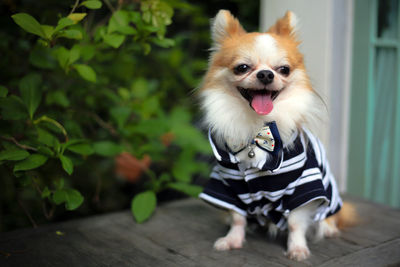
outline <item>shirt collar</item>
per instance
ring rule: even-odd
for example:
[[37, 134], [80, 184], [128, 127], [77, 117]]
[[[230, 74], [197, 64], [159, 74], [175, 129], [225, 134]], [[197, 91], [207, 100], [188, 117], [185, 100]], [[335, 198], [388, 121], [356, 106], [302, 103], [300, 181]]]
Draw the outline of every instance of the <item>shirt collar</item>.
[[266, 155], [265, 159], [261, 162], [257, 164], [258, 168], [264, 170], [274, 170], [279, 169], [282, 162], [283, 156], [283, 146], [282, 141], [280, 137], [278, 128], [275, 121], [271, 122], [267, 123], [266, 122], [264, 126], [256, 136], [250, 143], [234, 151], [228, 147], [228, 146], [225, 142], [223, 147], [218, 146], [216, 140], [209, 129], [209, 141], [216, 159], [220, 162], [235, 164], [239, 162], [235, 155], [242, 151], [251, 145], [259, 148], [264, 152], [269, 154], [269, 156]]

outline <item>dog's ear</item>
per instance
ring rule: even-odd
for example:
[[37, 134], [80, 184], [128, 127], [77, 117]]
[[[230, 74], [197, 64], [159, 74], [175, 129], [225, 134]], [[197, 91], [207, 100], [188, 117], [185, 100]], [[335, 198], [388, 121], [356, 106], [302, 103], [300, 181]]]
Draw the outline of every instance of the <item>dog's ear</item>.
[[277, 20], [277, 22], [273, 26], [269, 28], [268, 33], [272, 33], [285, 36], [291, 36], [295, 37], [297, 32], [298, 22], [297, 17], [293, 12], [289, 11], [287, 11], [285, 15], [281, 18]]
[[227, 10], [220, 10], [212, 21], [211, 24], [211, 28], [213, 44], [213, 48], [218, 48], [222, 42], [225, 38], [246, 33], [242, 26], [240, 24], [238, 20]]

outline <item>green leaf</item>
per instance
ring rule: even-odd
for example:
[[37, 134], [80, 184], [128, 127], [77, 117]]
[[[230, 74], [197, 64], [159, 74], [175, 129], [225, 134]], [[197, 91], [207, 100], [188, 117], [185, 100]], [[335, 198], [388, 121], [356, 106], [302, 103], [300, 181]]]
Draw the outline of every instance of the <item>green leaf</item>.
[[108, 33], [113, 33], [111, 32], [117, 31], [120, 26], [128, 26], [130, 22], [130, 16], [128, 11], [124, 10], [119, 10], [115, 12], [114, 12], [109, 21], [109, 24], [107, 30]]
[[56, 235], [60, 236], [64, 236], [65, 234], [66, 233], [58, 230], [54, 233], [56, 233]]
[[61, 145], [65, 148], [68, 148], [69, 146], [82, 143], [86, 142], [86, 140], [84, 139], [71, 139], [69, 140], [65, 143]]
[[46, 103], [47, 105], [51, 105], [54, 104], [65, 108], [70, 106], [70, 102], [66, 95], [64, 91], [58, 90], [54, 91], [52, 91], [47, 94], [46, 97]]
[[51, 40], [52, 36], [54, 32], [54, 27], [49, 25], [41, 25], [42, 28], [44, 33], [45, 33], [46, 39]]
[[142, 17], [145, 22], [150, 23], [151, 21], [151, 13], [148, 11], [146, 11], [142, 9], [143, 13]]
[[90, 155], [94, 153], [94, 150], [91, 145], [90, 145], [86, 143], [82, 143], [84, 144], [79, 144], [71, 145], [67, 147], [68, 150], [81, 155]]
[[171, 127], [171, 130], [176, 137], [173, 142], [179, 145], [179, 146], [186, 147], [191, 147], [199, 152], [206, 154], [210, 154], [211, 152], [210, 146], [209, 146], [208, 142], [203, 134], [197, 129], [191, 125], [182, 123], [181, 125], [175, 124], [174, 126], [176, 127]]
[[169, 48], [175, 45], [175, 41], [173, 39], [165, 38], [161, 39], [157, 38], [151, 38], [152, 42], [157, 45], [164, 48]]
[[143, 20], [149, 23], [151, 22], [152, 25], [159, 28], [162, 28], [172, 23], [173, 9], [167, 2], [150, 0], [145, 0], [147, 1], [141, 1], [141, 9], [143, 13]]
[[67, 210], [74, 210], [76, 209], [83, 203], [84, 199], [80, 192], [74, 189], [60, 189], [55, 191], [53, 195], [53, 199], [54, 203], [58, 205], [64, 203]]
[[142, 100], [148, 97], [150, 94], [149, 82], [145, 79], [143, 78], [135, 78], [131, 85], [131, 91], [134, 97], [139, 99]]
[[107, 34], [103, 36], [104, 42], [111, 46], [115, 48], [117, 48], [124, 42], [125, 38], [125, 36], [120, 34]]
[[175, 179], [176, 179], [181, 182], [187, 183], [191, 182], [192, 178], [192, 177], [198, 170], [198, 164], [199, 163], [194, 160], [194, 154], [193, 150], [189, 149], [189, 147], [185, 147], [187, 148], [181, 152], [179, 156], [174, 162], [173, 168], [172, 169], [172, 173]]
[[26, 158], [30, 155], [26, 150], [20, 149], [12, 149], [10, 150], [6, 150], [0, 151], [0, 161], [4, 160], [17, 161], [22, 160]]
[[169, 183], [168, 186], [170, 188], [177, 190], [186, 194], [193, 197], [196, 197], [202, 192], [203, 188], [203, 187], [196, 185], [185, 183], [180, 182], [177, 182], [173, 183]]
[[85, 1], [80, 4], [80, 6], [84, 6], [90, 9], [97, 9], [101, 8], [102, 4], [100, 1], [94, 0], [88, 0], [90, 1]]
[[170, 112], [169, 117], [171, 123], [173, 128], [176, 126], [178, 126], [184, 124], [190, 124], [191, 120], [191, 114], [187, 109], [177, 106], [179, 107], [174, 107], [172, 111]]
[[46, 69], [52, 69], [56, 66], [56, 62], [54, 56], [53, 58], [52, 50], [51, 48], [40, 46], [42, 45], [36, 45], [31, 52], [29, 56], [29, 59], [30, 63], [36, 67]]
[[10, 95], [9, 97], [4, 98], [0, 98], [0, 107], [1, 111], [2, 119], [7, 120], [17, 120], [26, 119], [28, 116], [25, 106], [22, 100], [18, 96], [14, 95]]
[[115, 12], [114, 12], [112, 16], [109, 21], [109, 23], [107, 29], [107, 33], [119, 32], [120, 33], [127, 35], [133, 35], [137, 33], [137, 30], [129, 25], [131, 20], [130, 17], [130, 13], [124, 10], [119, 10]]
[[133, 35], [137, 34], [137, 30], [131, 26], [122, 26], [120, 27], [119, 27], [117, 31], [122, 34], [127, 35]]
[[41, 154], [51, 157], [55, 156], [54, 155], [54, 152], [49, 148], [45, 146], [39, 146], [38, 148], [38, 152]]
[[50, 147], [56, 147], [59, 142], [57, 138], [49, 132], [45, 130], [42, 128], [38, 127], [37, 130], [38, 135], [38, 139], [37, 140], [41, 143], [46, 145]]
[[122, 152], [123, 151], [122, 147], [112, 142], [108, 141], [101, 141], [93, 144], [93, 148], [96, 154], [104, 156], [114, 156]]
[[124, 100], [129, 100], [130, 98], [130, 93], [128, 89], [121, 87], [119, 88], [118, 89], [118, 93], [120, 97]]
[[70, 49], [72, 50], [69, 50], [64, 47], [60, 47], [54, 52], [57, 59], [61, 67], [65, 70], [67, 70], [69, 65], [73, 64], [75, 62], [80, 58], [81, 54], [81, 48], [79, 45], [75, 45]]
[[74, 39], [79, 40], [83, 38], [82, 32], [78, 30], [72, 29], [68, 29], [57, 35], [60, 37], [64, 37], [70, 39]]
[[0, 97], [6, 97], [8, 93], [8, 89], [4, 86], [0, 86]]
[[72, 189], [67, 189], [67, 194], [66, 209], [69, 210], [74, 210], [78, 208], [83, 203], [84, 199], [84, 198], [79, 191]]
[[134, 197], [131, 203], [131, 210], [133, 214], [134, 217], [138, 223], [141, 223], [148, 219], [153, 213], [156, 207], [157, 202], [156, 195], [153, 191], [146, 191], [139, 194]]
[[61, 190], [56, 190], [53, 195], [53, 200], [56, 205], [58, 205], [64, 203], [66, 200], [66, 194], [64, 189], [59, 189]]
[[48, 157], [45, 156], [40, 154], [32, 154], [22, 161], [19, 162], [15, 164], [13, 171], [15, 172], [20, 171], [22, 171], [34, 169], [39, 167], [46, 163]]
[[96, 49], [94, 45], [87, 44], [83, 45], [81, 43], [80, 48], [80, 52], [81, 56], [84, 61], [88, 61], [93, 58], [94, 54], [95, 56]]
[[46, 186], [42, 191], [41, 195], [42, 199], [50, 197], [51, 193], [48, 187]]
[[88, 14], [86, 13], [73, 13], [69, 15], [68, 14], [67, 18], [71, 19], [75, 24], [83, 19]]
[[141, 134], [149, 137], [154, 139], [155, 138], [159, 137], [167, 131], [168, 122], [164, 120], [160, 119], [151, 119], [147, 120], [143, 120], [139, 121], [138, 122], [133, 128], [133, 133], [136, 134]]
[[122, 128], [128, 119], [131, 113], [131, 108], [122, 106], [115, 106], [117, 107], [113, 107], [110, 111], [110, 113], [115, 122], [116, 122], [119, 129]]
[[64, 155], [60, 155], [59, 158], [61, 162], [63, 168], [70, 176], [73, 172], [73, 167], [74, 167], [72, 162], [71, 159]]
[[64, 47], [61, 46], [54, 52], [57, 59], [61, 68], [63, 68], [65, 71], [69, 65], [69, 63], [70, 55], [69, 50]]
[[39, 36], [46, 39], [46, 35], [43, 29], [38, 21], [34, 18], [28, 14], [24, 13], [19, 13], [11, 16], [15, 23], [28, 32]]
[[151, 51], [151, 45], [147, 43], [141, 43], [141, 44], [143, 51], [144, 55], [148, 55]]
[[92, 82], [96, 82], [96, 74], [92, 68], [90, 66], [82, 64], [75, 64], [73, 65], [81, 77], [88, 81]]
[[80, 50], [81, 50], [79, 45], [74, 45], [71, 49], [69, 55], [69, 64], [72, 64], [76, 62], [80, 57]]
[[40, 103], [42, 94], [40, 86], [41, 80], [41, 76], [36, 74], [29, 74], [21, 79], [19, 84], [20, 94], [21, 92], [21, 97], [28, 111], [30, 118], [32, 119], [34, 114]]
[[154, 95], [152, 96], [151, 96], [142, 101], [140, 111], [141, 115], [145, 118], [149, 118], [153, 115], [157, 114], [161, 108], [160, 105], [160, 99], [158, 95]]
[[173, 165], [172, 172], [173, 176], [179, 181], [185, 182], [188, 183], [191, 181], [193, 172], [192, 170], [193, 168], [189, 165], [182, 164], [179, 162], [178, 162]]
[[57, 190], [60, 190], [64, 188], [64, 186], [65, 182], [63, 178], [59, 178], [61, 179], [58, 179], [53, 182]]
[[88, 125], [84, 124], [81, 124], [81, 121], [76, 121], [72, 118], [68, 119], [66, 119], [64, 123], [65, 128], [71, 137], [80, 137], [84, 136], [84, 134], [82, 130], [82, 127], [86, 127]]
[[71, 19], [67, 17], [64, 17], [59, 20], [57, 25], [54, 31], [55, 32], [57, 32], [65, 28], [74, 24], [74, 21]]

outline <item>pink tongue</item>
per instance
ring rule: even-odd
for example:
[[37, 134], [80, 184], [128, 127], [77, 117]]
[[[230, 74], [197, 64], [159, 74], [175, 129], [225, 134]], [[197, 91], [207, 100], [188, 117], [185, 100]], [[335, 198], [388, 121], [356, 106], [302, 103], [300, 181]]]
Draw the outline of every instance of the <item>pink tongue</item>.
[[273, 108], [273, 104], [270, 92], [266, 93], [255, 93], [251, 102], [251, 105], [254, 110], [260, 115], [265, 115], [269, 114], [272, 110]]

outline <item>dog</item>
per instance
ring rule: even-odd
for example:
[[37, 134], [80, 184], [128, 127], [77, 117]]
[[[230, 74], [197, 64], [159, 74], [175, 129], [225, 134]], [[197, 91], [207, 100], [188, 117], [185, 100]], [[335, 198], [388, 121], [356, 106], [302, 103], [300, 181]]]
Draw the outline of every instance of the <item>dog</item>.
[[353, 207], [342, 202], [336, 183], [330, 169], [322, 143], [311, 131], [319, 126], [325, 105], [312, 86], [304, 65], [303, 55], [298, 49], [300, 42], [297, 36], [298, 21], [295, 14], [289, 11], [264, 33], [245, 31], [238, 20], [228, 10], [220, 10], [211, 23], [212, 43], [208, 69], [198, 91], [201, 108], [204, 114], [204, 123], [209, 130], [208, 135], [211, 146], [218, 163], [213, 169], [210, 179], [199, 197], [207, 202], [230, 211], [232, 219], [231, 227], [227, 235], [218, 239], [213, 246], [217, 250], [227, 250], [241, 248], [245, 240], [245, 229], [248, 217], [257, 220], [259, 224], [268, 226], [271, 234], [279, 230], [288, 231], [287, 254], [290, 259], [301, 261], [307, 259], [310, 255], [306, 235], [309, 229], [315, 229], [316, 239], [339, 235], [339, 226], [351, 221], [354, 215]]

